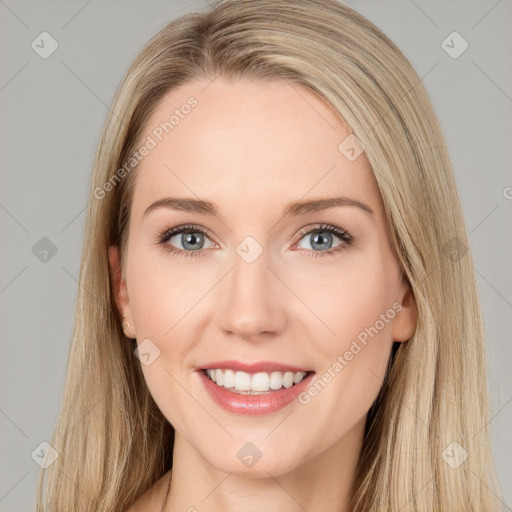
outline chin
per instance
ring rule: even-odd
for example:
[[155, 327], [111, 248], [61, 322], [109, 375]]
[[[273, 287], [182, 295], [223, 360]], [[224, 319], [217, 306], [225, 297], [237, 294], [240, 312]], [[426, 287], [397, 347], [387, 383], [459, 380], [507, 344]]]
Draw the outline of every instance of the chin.
[[275, 477], [289, 473], [298, 467], [297, 457], [294, 457], [290, 450], [290, 446], [282, 445], [279, 447], [272, 446], [268, 444], [258, 447], [258, 443], [253, 443], [249, 441], [244, 441], [241, 443], [237, 443], [234, 452], [223, 454], [211, 454], [210, 462], [216, 467], [223, 472], [232, 474], [237, 476], [251, 478], [268, 478], [269, 474]]

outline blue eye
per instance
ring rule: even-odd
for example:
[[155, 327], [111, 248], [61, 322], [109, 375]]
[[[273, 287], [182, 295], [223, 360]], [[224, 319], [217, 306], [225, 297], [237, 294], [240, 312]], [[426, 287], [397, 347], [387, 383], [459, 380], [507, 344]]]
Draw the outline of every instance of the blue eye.
[[[335, 226], [327, 225], [323, 224], [312, 229], [310, 227], [305, 230], [301, 230], [300, 235], [308, 241], [311, 249], [308, 248], [307, 255], [313, 257], [320, 257], [333, 255], [344, 249], [352, 243], [353, 237], [346, 231]], [[333, 237], [341, 239], [341, 242], [332, 248], [333, 242]], [[315, 250], [313, 249], [328, 249], [326, 250]]]
[[[194, 225], [183, 225], [166, 231], [158, 237], [157, 244], [163, 247], [167, 251], [180, 257], [189, 258], [200, 256], [205, 252], [201, 249], [210, 248], [212, 244], [206, 247], [204, 246], [205, 238], [209, 240], [208, 233], [201, 227]], [[299, 241], [309, 236], [308, 242], [311, 248], [305, 248], [308, 256], [313, 257], [331, 256], [344, 249], [352, 243], [354, 237], [344, 230], [335, 226], [323, 224], [311, 227], [305, 228], [299, 232], [300, 237]], [[182, 248], [176, 247], [169, 243], [173, 238], [177, 238], [178, 242]], [[333, 247], [333, 236], [340, 239], [342, 241]]]
[[[167, 231], [158, 239], [158, 244], [163, 246], [168, 252], [188, 258], [195, 257], [200, 255], [200, 249], [204, 249], [204, 241], [207, 234], [203, 229], [198, 226], [190, 225], [184, 225]], [[184, 249], [177, 248], [167, 243], [176, 236], [183, 248]]]

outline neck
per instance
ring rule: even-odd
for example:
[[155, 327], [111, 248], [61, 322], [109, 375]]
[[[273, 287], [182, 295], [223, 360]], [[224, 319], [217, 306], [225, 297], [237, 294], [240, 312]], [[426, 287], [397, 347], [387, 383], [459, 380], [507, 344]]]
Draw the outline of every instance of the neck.
[[165, 511], [210, 512], [221, 510], [227, 512], [243, 510], [247, 512], [281, 512], [285, 510], [289, 512], [319, 511], [324, 512], [349, 512], [349, 505], [352, 495], [352, 485], [362, 445], [364, 430], [364, 418], [342, 438], [323, 452], [316, 454], [282, 474], [277, 475], [265, 470], [265, 475], [255, 477], [239, 474], [236, 467], [230, 472], [221, 471], [199, 454], [190, 443], [176, 432], [173, 457], [172, 484], [166, 502]]

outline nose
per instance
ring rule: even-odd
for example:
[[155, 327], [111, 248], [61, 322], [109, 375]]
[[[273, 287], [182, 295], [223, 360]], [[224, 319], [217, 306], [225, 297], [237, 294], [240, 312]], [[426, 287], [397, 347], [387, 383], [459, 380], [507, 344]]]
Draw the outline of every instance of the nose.
[[254, 261], [249, 263], [236, 254], [233, 260], [233, 268], [226, 278], [226, 284], [219, 290], [222, 296], [219, 300], [220, 311], [218, 310], [220, 326], [224, 332], [245, 339], [256, 341], [275, 337], [281, 334], [286, 326], [286, 296], [284, 284], [276, 277], [275, 271], [269, 269], [269, 260], [265, 251]]

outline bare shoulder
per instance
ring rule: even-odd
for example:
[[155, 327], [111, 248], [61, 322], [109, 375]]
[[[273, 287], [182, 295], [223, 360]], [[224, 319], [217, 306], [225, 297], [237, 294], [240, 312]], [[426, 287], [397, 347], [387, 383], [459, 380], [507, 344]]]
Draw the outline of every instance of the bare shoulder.
[[170, 474], [168, 471], [145, 493], [141, 496], [129, 507], [123, 510], [122, 512], [160, 512], [160, 507], [161, 509], [163, 499], [166, 493], [169, 482]]

